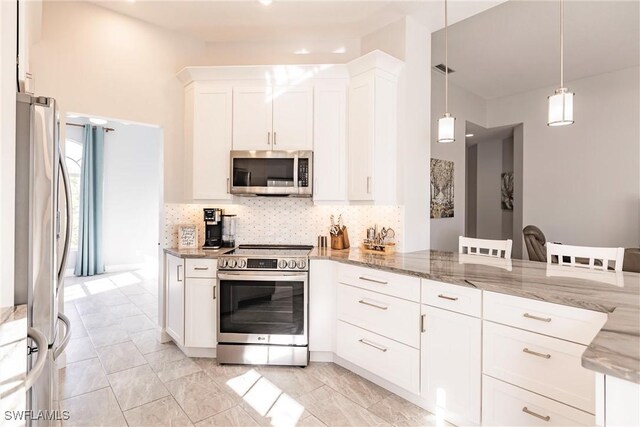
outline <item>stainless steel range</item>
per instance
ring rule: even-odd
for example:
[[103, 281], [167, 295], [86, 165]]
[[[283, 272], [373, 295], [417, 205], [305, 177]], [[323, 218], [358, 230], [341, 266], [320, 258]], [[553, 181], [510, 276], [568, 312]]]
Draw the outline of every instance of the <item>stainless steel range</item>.
[[240, 245], [237, 249], [220, 257], [218, 261], [218, 301], [217, 358], [219, 363], [284, 365], [307, 366], [308, 360], [308, 256], [312, 246], [268, 245]]

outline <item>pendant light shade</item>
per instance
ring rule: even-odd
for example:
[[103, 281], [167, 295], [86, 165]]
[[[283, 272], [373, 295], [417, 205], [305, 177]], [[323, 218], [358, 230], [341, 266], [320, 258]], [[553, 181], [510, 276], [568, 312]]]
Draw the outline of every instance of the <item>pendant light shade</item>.
[[448, 110], [448, 75], [450, 71], [448, 60], [448, 5], [447, 0], [444, 1], [445, 9], [445, 62], [444, 66], [445, 78], [445, 115], [438, 120], [438, 136], [437, 143], [451, 143], [455, 142], [455, 118], [451, 116]]
[[555, 94], [548, 97], [549, 102], [548, 117], [548, 126], [559, 126], [574, 124], [573, 115], [573, 101], [574, 93], [568, 92], [566, 88], [560, 88], [555, 91]]
[[560, 0], [560, 87], [556, 89], [554, 94], [548, 97], [548, 126], [560, 126], [569, 125], [574, 123], [573, 112], [573, 101], [574, 93], [568, 91], [564, 86], [564, 0]]
[[446, 114], [438, 120], [438, 143], [450, 143], [455, 142], [455, 118], [448, 113], [444, 113]]

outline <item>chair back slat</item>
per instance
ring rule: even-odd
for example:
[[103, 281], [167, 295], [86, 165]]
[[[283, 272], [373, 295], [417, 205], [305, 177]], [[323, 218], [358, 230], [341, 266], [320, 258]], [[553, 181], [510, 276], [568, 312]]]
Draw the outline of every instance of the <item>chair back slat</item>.
[[[564, 245], [546, 242], [547, 254], [547, 263], [550, 264], [556, 261], [558, 265], [594, 269], [600, 269], [606, 271], [610, 267], [617, 271], [622, 271], [622, 266], [624, 255], [624, 248], [591, 247], [581, 246]], [[566, 259], [570, 260], [567, 263]]]
[[511, 259], [512, 244], [512, 240], [499, 240], [479, 239], [459, 236], [459, 253], [463, 254], [485, 256], [500, 258]]

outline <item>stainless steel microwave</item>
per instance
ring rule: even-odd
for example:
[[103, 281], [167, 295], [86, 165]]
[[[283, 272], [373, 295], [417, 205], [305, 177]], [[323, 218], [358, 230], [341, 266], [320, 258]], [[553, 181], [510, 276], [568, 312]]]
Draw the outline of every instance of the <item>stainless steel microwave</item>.
[[305, 197], [312, 197], [313, 167], [313, 151], [256, 151], [231, 151], [230, 158], [230, 192], [235, 195], [258, 196]]

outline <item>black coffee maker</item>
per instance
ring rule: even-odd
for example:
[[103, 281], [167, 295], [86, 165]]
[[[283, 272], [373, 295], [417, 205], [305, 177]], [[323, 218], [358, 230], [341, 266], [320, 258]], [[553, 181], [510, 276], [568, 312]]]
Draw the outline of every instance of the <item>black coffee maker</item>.
[[222, 209], [216, 208], [204, 208], [205, 238], [203, 249], [216, 249], [222, 247]]

